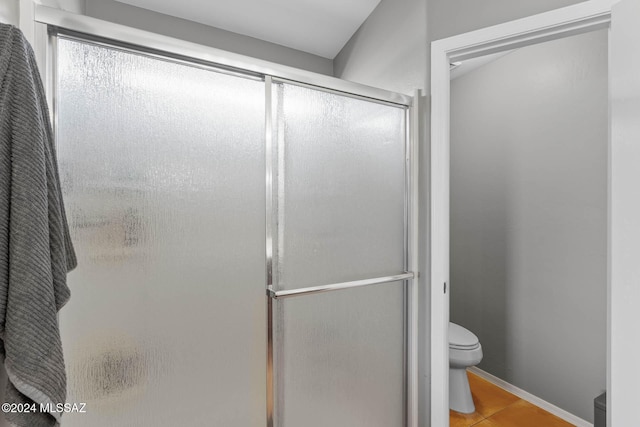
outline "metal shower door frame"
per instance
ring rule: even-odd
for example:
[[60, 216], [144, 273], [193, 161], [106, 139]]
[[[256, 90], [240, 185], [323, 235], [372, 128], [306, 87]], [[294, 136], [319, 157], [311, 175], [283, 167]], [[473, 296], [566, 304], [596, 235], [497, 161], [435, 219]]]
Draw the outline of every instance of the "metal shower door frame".
[[[417, 356], [417, 264], [418, 227], [417, 204], [417, 149], [415, 124], [418, 120], [410, 115], [416, 111], [409, 106], [352, 93], [347, 93], [334, 89], [272, 76], [266, 76], [266, 141], [266, 239], [267, 319], [267, 427], [273, 427], [281, 425], [276, 419], [278, 403], [275, 360], [276, 332], [277, 327], [275, 322], [277, 315], [274, 302], [284, 299], [357, 288], [394, 282], [402, 281], [404, 294], [404, 374], [404, 425], [408, 427], [417, 426], [417, 377]], [[275, 247], [274, 240], [279, 227], [274, 219], [277, 214], [277, 206], [274, 206], [274, 183], [276, 174], [275, 165], [278, 160], [273, 158], [273, 124], [274, 114], [272, 110], [273, 88], [277, 83], [284, 83], [363, 100], [392, 106], [405, 108], [404, 121], [405, 125], [404, 168], [404, 216], [403, 220], [404, 246], [404, 271], [387, 276], [283, 290], [277, 289], [273, 272]], [[416, 357], [411, 357], [415, 351]]]
[[[412, 97], [311, 72], [252, 58], [189, 42], [39, 5], [35, 9], [35, 39], [34, 46], [48, 96], [53, 125], [57, 126], [56, 95], [56, 67], [57, 39], [59, 35], [172, 61], [222, 72], [265, 79], [265, 131], [266, 165], [265, 190], [267, 196], [265, 210], [266, 223], [265, 302], [267, 309], [265, 337], [267, 344], [267, 362], [266, 383], [267, 408], [266, 427], [274, 427], [273, 316], [273, 302], [281, 298], [366, 286], [395, 281], [404, 281], [404, 341], [405, 427], [418, 427], [418, 289], [419, 285], [418, 260], [418, 126], [419, 119], [418, 94]], [[271, 148], [272, 144], [272, 88], [275, 81], [293, 84], [373, 102], [392, 105], [405, 108], [405, 133], [404, 256], [405, 270], [394, 275], [292, 290], [276, 290], [273, 286], [273, 201]]]

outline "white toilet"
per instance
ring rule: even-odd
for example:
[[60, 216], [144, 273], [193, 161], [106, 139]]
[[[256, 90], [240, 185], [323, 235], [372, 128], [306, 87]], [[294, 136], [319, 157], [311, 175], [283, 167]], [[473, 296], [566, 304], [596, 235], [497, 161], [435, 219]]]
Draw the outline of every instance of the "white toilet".
[[473, 413], [475, 408], [470, 389], [466, 371], [467, 367], [477, 365], [481, 361], [483, 356], [482, 349], [477, 336], [462, 326], [450, 322], [449, 325], [449, 395], [450, 409], [463, 413]]

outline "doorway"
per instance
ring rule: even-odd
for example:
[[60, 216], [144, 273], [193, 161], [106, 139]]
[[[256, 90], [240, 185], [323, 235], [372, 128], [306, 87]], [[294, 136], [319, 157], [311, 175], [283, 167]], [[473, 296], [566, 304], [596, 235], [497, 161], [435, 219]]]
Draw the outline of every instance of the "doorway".
[[607, 30], [600, 30], [520, 48], [486, 62], [464, 61], [452, 71], [451, 89], [450, 178], [450, 284], [451, 321], [468, 329], [479, 337], [484, 357], [476, 368], [536, 397], [539, 406], [562, 417], [573, 425], [585, 426], [593, 424], [593, 399], [606, 390], [607, 187], [608, 127]]
[[449, 318], [449, 295], [446, 290], [449, 279], [449, 89], [449, 65], [453, 62], [508, 50], [609, 27], [609, 105], [611, 109], [609, 147], [608, 247], [607, 312], [607, 424], [630, 423], [634, 416], [632, 412], [633, 404], [629, 396], [633, 394], [639, 377], [628, 373], [626, 368], [633, 362], [630, 355], [636, 351], [637, 344], [624, 338], [633, 333], [631, 325], [637, 322], [635, 311], [631, 308], [640, 302], [640, 293], [626, 284], [636, 282], [639, 274], [638, 265], [623, 254], [638, 253], [638, 189], [630, 184], [638, 180], [637, 164], [640, 154], [636, 141], [638, 136], [637, 126], [633, 125], [628, 112], [638, 106], [638, 87], [637, 74], [640, 60], [631, 47], [640, 40], [640, 34], [630, 16], [640, 12], [639, 2], [621, 0], [617, 2], [587, 2], [546, 13], [434, 42], [432, 46], [432, 132], [431, 185], [432, 195], [431, 216], [432, 220], [431, 249], [431, 374], [431, 419], [432, 425], [448, 425], [448, 379], [447, 329]]

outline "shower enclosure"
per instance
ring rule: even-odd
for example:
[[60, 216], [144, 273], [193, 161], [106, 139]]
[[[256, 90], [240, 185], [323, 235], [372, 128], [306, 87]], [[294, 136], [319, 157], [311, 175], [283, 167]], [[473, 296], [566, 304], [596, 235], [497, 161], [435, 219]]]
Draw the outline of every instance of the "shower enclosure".
[[312, 82], [166, 52], [124, 39], [116, 41], [77, 31], [70, 18], [42, 10], [49, 24], [48, 49], [60, 175], [79, 267], [68, 276], [73, 298], [59, 316], [68, 374], [68, 402], [86, 402], [86, 413], [65, 414], [64, 426], [120, 427], [175, 426], [383, 427], [411, 425], [415, 357], [414, 288], [415, 174], [409, 122], [409, 98], [380, 91], [368, 92], [357, 85], [323, 88]]

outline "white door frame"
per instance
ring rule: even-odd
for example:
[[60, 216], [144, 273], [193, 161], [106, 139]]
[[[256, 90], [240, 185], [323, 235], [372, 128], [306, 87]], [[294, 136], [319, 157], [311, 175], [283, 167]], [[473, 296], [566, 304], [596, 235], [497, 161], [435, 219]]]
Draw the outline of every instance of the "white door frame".
[[[432, 102], [431, 129], [431, 180], [430, 184], [431, 204], [430, 250], [431, 277], [430, 333], [431, 339], [430, 364], [431, 381], [430, 390], [431, 414], [431, 427], [449, 426], [448, 355], [449, 289], [449, 182], [450, 62], [459, 61], [609, 27], [611, 23], [612, 9], [617, 0], [591, 0], [571, 6], [436, 41], [431, 44], [431, 80]], [[611, 280], [610, 270], [608, 274], [607, 307], [608, 316], [607, 355], [608, 425], [611, 425], [611, 345], [611, 291], [618, 283]], [[611, 237], [612, 221], [609, 215], [608, 228]], [[609, 240], [607, 253], [611, 253], [611, 238]], [[635, 219], [635, 226], [640, 228], [640, 219]], [[609, 197], [609, 211], [611, 208], [611, 198]], [[608, 173], [611, 183], [611, 168]]]

